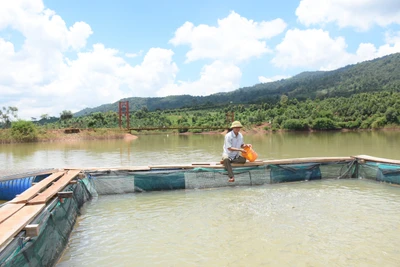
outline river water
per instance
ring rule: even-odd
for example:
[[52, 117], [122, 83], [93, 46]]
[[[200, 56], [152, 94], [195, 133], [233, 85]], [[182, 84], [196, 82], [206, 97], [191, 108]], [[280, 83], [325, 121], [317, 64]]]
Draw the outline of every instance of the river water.
[[223, 188], [207, 190], [186, 190], [112, 196], [103, 196], [86, 205], [71, 236], [69, 245], [58, 266], [320, 266], [397, 266], [400, 258], [400, 213], [398, 212], [400, 203], [400, 189], [364, 180], [321, 180], [323, 181], [250, 187]]
[[[211, 135], [185, 135], [164, 134], [160, 135], [141, 135], [138, 139], [130, 141], [120, 140], [102, 140], [43, 143], [0, 145], [0, 161], [3, 165], [0, 169], [11, 170], [25, 169], [30, 168], [106, 167], [155, 165], [166, 164], [189, 164], [195, 162], [216, 162], [221, 159], [223, 140], [224, 136], [219, 134]], [[373, 156], [395, 159], [400, 159], [400, 151], [398, 147], [398, 141], [400, 137], [400, 132], [367, 131], [369, 132], [355, 132], [289, 133], [277, 133], [262, 135], [244, 135], [245, 143], [252, 143], [260, 159], [281, 159], [288, 158], [311, 157], [346, 156], [365, 154]]]
[[[57, 266], [316, 266], [397, 266], [400, 259], [400, 188], [367, 180], [322, 180], [316, 181], [248, 187], [235, 187], [201, 190], [185, 190], [102, 196], [86, 203], [71, 235], [68, 246]], [[195, 162], [219, 162], [222, 151], [223, 135], [163, 135], [144, 135], [133, 141], [116, 140], [4, 145], [0, 146], [0, 161], [5, 169], [80, 167], [106, 167], [172, 164], [189, 164]], [[325, 133], [276, 133], [264, 135], [244, 135], [245, 143], [252, 143], [260, 159], [274, 159], [327, 156], [347, 156], [363, 154], [400, 160], [400, 151], [397, 145], [400, 136], [400, 132], [329, 132]]]

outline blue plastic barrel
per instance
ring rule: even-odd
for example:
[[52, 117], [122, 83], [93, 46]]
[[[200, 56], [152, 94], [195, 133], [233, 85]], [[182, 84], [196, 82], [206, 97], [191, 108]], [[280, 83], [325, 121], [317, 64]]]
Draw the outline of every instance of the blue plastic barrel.
[[30, 176], [32, 177], [27, 177], [23, 178], [4, 181], [0, 181], [0, 200], [11, 200], [16, 197], [16, 195], [20, 194], [29, 188], [30, 188], [35, 177], [36, 176]]

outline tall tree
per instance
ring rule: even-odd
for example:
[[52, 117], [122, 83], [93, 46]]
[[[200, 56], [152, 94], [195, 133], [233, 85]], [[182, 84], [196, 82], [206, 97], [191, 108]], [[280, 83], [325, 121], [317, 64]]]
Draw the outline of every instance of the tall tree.
[[43, 120], [48, 120], [49, 119], [49, 115], [47, 114], [43, 114], [39, 117]]
[[63, 110], [61, 114], [60, 112], [60, 118], [62, 121], [67, 120], [73, 118], [73, 115], [71, 111], [64, 110], [64, 112]]
[[17, 115], [18, 108], [9, 106], [8, 108], [4, 107], [3, 106], [1, 111], [0, 109], [0, 126], [2, 126], [4, 128], [8, 128], [11, 126], [11, 122], [13, 119], [17, 119], [18, 116]]

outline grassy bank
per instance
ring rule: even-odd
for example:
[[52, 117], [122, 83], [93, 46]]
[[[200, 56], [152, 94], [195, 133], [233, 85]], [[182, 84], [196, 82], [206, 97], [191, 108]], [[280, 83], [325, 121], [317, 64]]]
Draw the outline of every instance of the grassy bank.
[[[138, 131], [132, 131], [130, 135], [125, 129], [113, 128], [74, 129], [50, 129], [38, 128], [35, 134], [36, 138], [27, 138], [23, 139], [19, 138], [15, 138], [12, 134], [11, 129], [0, 129], [0, 144], [24, 143], [29, 142], [58, 142], [80, 140], [95, 140], [118, 139], [130, 139], [128, 140], [136, 139], [138, 135], [161, 134], [180, 134], [184, 135], [197, 134], [222, 134], [226, 133], [226, 130], [218, 130], [201, 132], [197, 130], [190, 130], [181, 134], [178, 130]], [[248, 127], [244, 127], [241, 132], [246, 135], [249, 134], [267, 134], [273, 132], [296, 132], [296, 130], [289, 130], [285, 129], [273, 130], [271, 128], [271, 124], [267, 123], [257, 125], [253, 125]], [[400, 126], [396, 125], [392, 125], [377, 129], [336, 129], [336, 131], [344, 132], [351, 131], [400, 131]], [[316, 130], [309, 129], [301, 131], [315, 132]]]
[[0, 130], [0, 144], [22, 143], [29, 142], [50, 142], [61, 141], [84, 140], [90, 140], [113, 139], [122, 139], [127, 137], [127, 132], [118, 128], [114, 129], [102, 128], [97, 128], [95, 129], [80, 129], [73, 131], [69, 129], [61, 129], [53, 130], [38, 129], [37, 133], [35, 138], [30, 138], [24, 139], [12, 137], [11, 129], [4, 129]]

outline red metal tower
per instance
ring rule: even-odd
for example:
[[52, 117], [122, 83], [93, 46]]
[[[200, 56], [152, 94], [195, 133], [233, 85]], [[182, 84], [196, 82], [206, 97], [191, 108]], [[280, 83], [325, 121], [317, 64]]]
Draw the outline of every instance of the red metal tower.
[[122, 128], [122, 115], [125, 115], [127, 124], [127, 129], [131, 128], [130, 127], [129, 118], [129, 102], [127, 101], [120, 101], [119, 104], [119, 127]]

